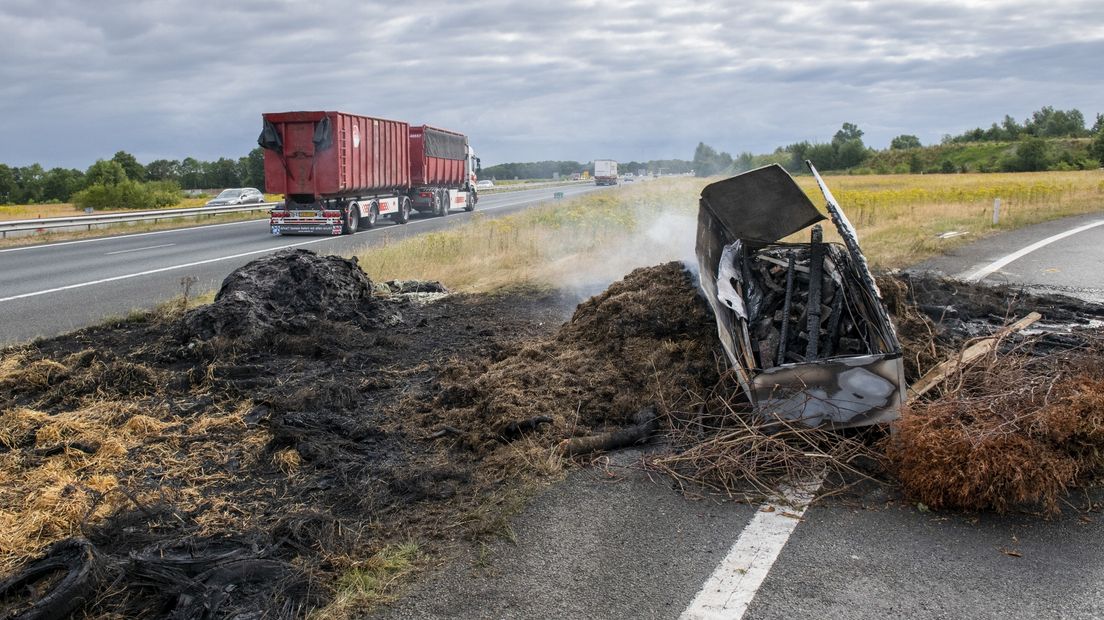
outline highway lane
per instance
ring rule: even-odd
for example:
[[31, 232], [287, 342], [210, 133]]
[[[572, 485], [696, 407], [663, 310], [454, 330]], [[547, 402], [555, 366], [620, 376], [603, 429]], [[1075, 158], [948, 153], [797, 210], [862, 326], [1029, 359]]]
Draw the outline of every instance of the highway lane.
[[590, 185], [534, 189], [482, 196], [474, 213], [454, 211], [447, 217], [416, 216], [406, 225], [398, 226], [385, 219], [374, 229], [342, 237], [271, 236], [267, 219], [22, 247], [0, 250], [0, 346], [56, 335], [102, 321], [106, 317], [124, 315], [133, 310], [149, 308], [180, 295], [182, 278], [196, 278], [191, 291], [198, 293], [216, 288], [232, 270], [260, 256], [288, 247], [301, 247], [324, 253], [348, 255], [383, 242], [446, 229], [468, 221], [477, 213], [487, 217], [503, 216], [552, 200], [555, 192], [563, 192], [566, 198], [600, 189]]

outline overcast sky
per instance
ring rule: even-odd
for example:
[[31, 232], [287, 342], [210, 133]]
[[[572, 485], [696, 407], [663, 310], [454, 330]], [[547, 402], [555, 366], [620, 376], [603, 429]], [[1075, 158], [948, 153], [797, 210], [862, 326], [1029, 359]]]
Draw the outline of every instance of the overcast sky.
[[154, 159], [240, 157], [254, 147], [262, 111], [327, 109], [436, 125], [467, 133], [485, 165], [509, 161], [690, 158], [699, 140], [728, 152], [764, 152], [800, 140], [827, 141], [844, 121], [859, 124], [868, 145], [882, 148], [899, 133], [917, 134], [925, 144], [1011, 115], [1021, 120], [1043, 105], [1080, 109], [1090, 121], [1104, 109], [1104, 1], [1086, 1], [814, 2], [670, 0], [530, 2], [503, 0], [453, 2], [336, 0], [0, 0], [0, 163], [83, 168], [122, 149], [146, 163]]

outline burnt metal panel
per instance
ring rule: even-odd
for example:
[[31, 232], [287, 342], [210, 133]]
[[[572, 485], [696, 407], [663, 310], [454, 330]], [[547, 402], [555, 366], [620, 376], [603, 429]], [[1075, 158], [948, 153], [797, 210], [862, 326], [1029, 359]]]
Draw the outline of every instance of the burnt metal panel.
[[816, 208], [786, 170], [776, 163], [705, 186], [701, 195], [702, 205], [710, 210], [726, 232], [726, 243], [739, 239], [750, 245], [772, 243], [799, 231], [826, 218]]

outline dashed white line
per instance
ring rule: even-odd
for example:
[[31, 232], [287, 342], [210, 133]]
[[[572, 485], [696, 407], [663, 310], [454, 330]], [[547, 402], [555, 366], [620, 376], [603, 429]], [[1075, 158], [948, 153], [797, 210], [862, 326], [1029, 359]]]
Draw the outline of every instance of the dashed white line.
[[980, 268], [960, 274], [958, 278], [968, 282], [977, 282], [1014, 261], [1047, 245], [1081, 232], [1104, 224], [1104, 220], [1099, 220], [1049, 237], [1007, 255]]
[[147, 250], [156, 249], [178, 245], [175, 243], [170, 243], [168, 244], [162, 244], [158, 245], [132, 249], [109, 252], [105, 253], [105, 255], [115, 255], [119, 254], [137, 252]]
[[823, 482], [823, 476], [794, 487], [782, 487], [779, 500], [762, 505], [691, 603], [681, 615], [679, 620], [739, 620], [745, 613], [762, 583]]
[[209, 259], [122, 275], [86, 282], [79, 283], [38, 291], [0, 298], [0, 302], [5, 302], [48, 294], [62, 291], [91, 286], [165, 272], [172, 270], [185, 268], [253, 255], [267, 253], [282, 249], [329, 241], [331, 236], [307, 241], [270, 248]]

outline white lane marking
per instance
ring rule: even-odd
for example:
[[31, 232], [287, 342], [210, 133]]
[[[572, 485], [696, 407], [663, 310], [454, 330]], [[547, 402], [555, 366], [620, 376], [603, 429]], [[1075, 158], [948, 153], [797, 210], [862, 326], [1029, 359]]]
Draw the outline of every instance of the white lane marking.
[[1100, 220], [1051, 236], [1005, 256], [973, 271], [969, 271], [959, 275], [959, 279], [969, 282], [977, 282], [1014, 261], [1045, 246], [1078, 233], [1104, 224], [1104, 220]]
[[[186, 268], [249, 256], [277, 251], [283, 249], [336, 240], [332, 235], [321, 238], [242, 253], [149, 270], [86, 282], [79, 283], [38, 291], [0, 298], [0, 303], [74, 289], [134, 278], [173, 270]], [[483, 209], [487, 211], [534, 202], [531, 199]], [[410, 223], [414, 224], [436, 222], [436, 217]], [[388, 230], [388, 228], [382, 228], [372, 231], [377, 232]]]
[[765, 578], [823, 482], [823, 475], [795, 487], [784, 487], [779, 490], [780, 499], [761, 506], [724, 558], [680, 617], [680, 620], [739, 620], [743, 616]]
[[105, 255], [115, 255], [124, 253], [128, 253], [161, 248], [174, 246], [178, 244], [175, 243], [167, 243], [169, 244], [164, 244], [133, 249], [116, 251], [110, 252], [105, 253]]
[[322, 238], [270, 248], [231, 255], [154, 269], [140, 272], [111, 277], [98, 280], [74, 284], [39, 291], [0, 298], [0, 302], [4, 302], [38, 296], [61, 291], [91, 286], [164, 272], [172, 270], [191, 267], [253, 255], [273, 252], [277, 250], [334, 240], [328, 236]]

